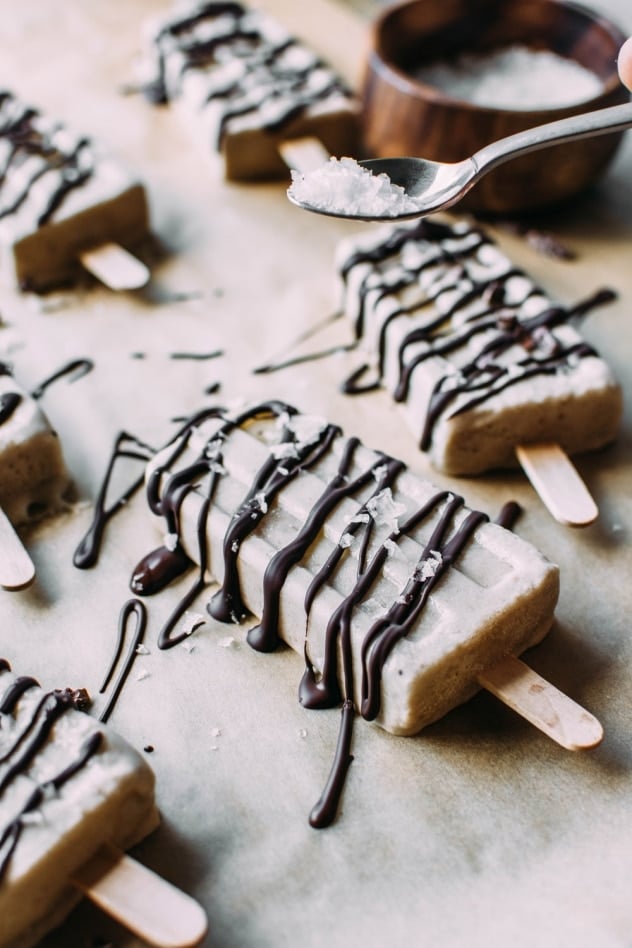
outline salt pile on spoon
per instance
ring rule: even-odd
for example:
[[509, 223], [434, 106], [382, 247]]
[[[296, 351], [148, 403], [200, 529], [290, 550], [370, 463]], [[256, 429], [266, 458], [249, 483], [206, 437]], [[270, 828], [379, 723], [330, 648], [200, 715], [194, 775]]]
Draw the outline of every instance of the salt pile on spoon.
[[408, 195], [402, 187], [393, 183], [386, 174], [375, 175], [350, 158], [332, 158], [327, 163], [308, 173], [292, 171], [292, 184], [287, 193], [298, 203], [325, 213], [364, 217], [395, 217], [404, 213], [413, 213], [419, 209], [418, 203]]

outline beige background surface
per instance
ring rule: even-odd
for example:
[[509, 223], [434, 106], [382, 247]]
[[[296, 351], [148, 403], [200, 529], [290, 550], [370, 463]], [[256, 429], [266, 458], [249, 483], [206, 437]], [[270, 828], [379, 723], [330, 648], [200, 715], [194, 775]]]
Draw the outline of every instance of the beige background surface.
[[[139, 661], [112, 717], [112, 724], [139, 748], [151, 743], [163, 824], [135, 855], [199, 898], [208, 911], [213, 948], [283, 948], [287, 946], [524, 945], [623, 948], [632, 944], [629, 880], [632, 872], [632, 646], [631, 642], [632, 420], [632, 135], [602, 185], [548, 225], [578, 252], [574, 263], [544, 259], [519, 238], [497, 235], [512, 257], [563, 301], [574, 302], [602, 284], [618, 289], [619, 301], [585, 320], [585, 334], [611, 362], [625, 389], [627, 408], [621, 438], [614, 448], [578, 463], [602, 510], [599, 522], [581, 533], [554, 524], [520, 474], [456, 483], [469, 502], [493, 514], [512, 497], [526, 508], [517, 530], [562, 566], [562, 591], [554, 631], [528, 658], [531, 664], [601, 718], [607, 735], [599, 750], [579, 756], [562, 751], [484, 693], [415, 739], [396, 739], [358, 720], [354, 756], [340, 817], [331, 829], [318, 833], [307, 826], [307, 814], [322, 789], [333, 751], [339, 713], [306, 713], [295, 699], [302, 662], [289, 651], [263, 657], [247, 648], [243, 631], [206, 622], [186, 649], [158, 652], [154, 638], [179, 590], [149, 600], [148, 654]], [[27, 540], [38, 569], [38, 582], [24, 594], [0, 594], [0, 650], [20, 673], [36, 674], [47, 686], [86, 685], [94, 696], [112, 649], [131, 568], [155, 543], [154, 527], [139, 498], [111, 524], [100, 565], [86, 573], [71, 567], [72, 551], [85, 530], [114, 434], [123, 428], [157, 444], [173, 429], [170, 419], [210, 402], [204, 387], [220, 380], [222, 401], [264, 394], [279, 396], [334, 418], [366, 441], [404, 458], [413, 469], [444, 483], [416, 450], [398, 413], [382, 392], [349, 402], [336, 389], [354, 357], [338, 356], [259, 379], [250, 369], [335, 308], [331, 261], [336, 241], [358, 226], [302, 214], [286, 201], [283, 185], [235, 186], [222, 181], [221, 168], [169, 110], [153, 110], [140, 97], [118, 94], [131, 72], [141, 21], [160, 5], [152, 0], [2, 1], [3, 45], [1, 84], [100, 139], [141, 172], [149, 188], [157, 247], [148, 248], [155, 275], [146, 292], [116, 296], [91, 283], [41, 299], [1, 290], [0, 352], [9, 354], [18, 377], [29, 387], [69, 358], [91, 355], [96, 370], [78, 382], [51, 387], [43, 404], [58, 429], [83, 502], [73, 513], [42, 526]], [[366, 38], [366, 16], [329, 0], [267, 0], [263, 4], [318, 47], [356, 82]], [[46, 945], [82, 948], [106, 939], [121, 947], [136, 941], [85, 903]], [[629, 0], [603, 0], [598, 5], [632, 32]], [[309, 351], [349, 338], [343, 324], [328, 328], [303, 347]], [[226, 356], [211, 362], [173, 361], [173, 351], [208, 351], [222, 347]], [[236, 636], [233, 648], [219, 646], [228, 633]]]

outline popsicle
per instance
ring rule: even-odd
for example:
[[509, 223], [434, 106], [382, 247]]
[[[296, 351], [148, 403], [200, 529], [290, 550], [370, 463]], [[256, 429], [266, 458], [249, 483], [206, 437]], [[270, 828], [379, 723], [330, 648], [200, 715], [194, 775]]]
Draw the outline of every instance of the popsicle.
[[0, 264], [5, 281], [27, 290], [42, 291], [73, 280], [81, 264], [114, 289], [135, 288], [148, 281], [148, 269], [128, 251], [148, 233], [148, 211], [144, 186], [120, 163], [107, 156], [88, 138], [80, 135], [25, 104], [9, 92], [0, 92]]
[[295, 146], [290, 159], [283, 154], [286, 145], [300, 141], [301, 169], [310, 167], [307, 155], [319, 143], [324, 151], [318, 153], [318, 164], [331, 153], [353, 154], [357, 144], [357, 104], [339, 76], [313, 52], [265, 13], [233, 2], [202, 2], [175, 9], [174, 14], [148, 24], [144, 87], [149, 98], [157, 103], [175, 103], [186, 115], [186, 122], [201, 136], [207, 150], [210, 144], [221, 154], [226, 178], [237, 181], [287, 177], [287, 166], [299, 149]]
[[70, 482], [63, 458], [59, 439], [36, 400], [17, 384], [6, 364], [0, 362], [0, 551], [0, 585], [10, 588], [22, 588], [34, 578], [33, 566], [14, 530], [62, 507]]
[[569, 455], [600, 449], [616, 438], [622, 410], [621, 390], [608, 366], [576, 330], [572, 321], [612, 295], [605, 291], [572, 308], [557, 304], [505, 256], [483, 231], [466, 223], [447, 224], [424, 218], [412, 226], [382, 229], [342, 241], [336, 261], [344, 308], [371, 366], [352, 375], [345, 388], [352, 393], [383, 385], [400, 405], [416, 439], [438, 469], [450, 474], [469, 475], [515, 466], [517, 447], [527, 455], [531, 446], [553, 443]]
[[[190, 898], [120, 853], [141, 840], [159, 824], [154, 799], [154, 775], [146, 763], [121, 737], [80, 710], [85, 693], [66, 690], [44, 691], [34, 678], [14, 676], [7, 661], [0, 658], [0, 945], [4, 948], [28, 948], [62, 922], [85, 893], [152, 943], [170, 945], [196, 944], [202, 936], [205, 922], [201, 908]], [[166, 907], [175, 917], [165, 922]], [[158, 926], [158, 938], [154, 939], [153, 923]], [[120, 889], [122, 875], [126, 891]]]
[[[131, 581], [134, 593], [156, 592], [159, 576], [170, 578], [169, 563], [181, 561], [183, 552], [211, 574], [220, 586], [207, 607], [214, 617], [223, 622], [259, 621], [248, 630], [248, 641], [256, 650], [271, 651], [281, 639], [307, 658], [301, 699], [311, 707], [335, 706], [341, 701], [396, 735], [413, 735], [480, 690], [482, 675], [515, 663], [515, 656], [541, 640], [550, 629], [558, 594], [558, 569], [533, 547], [480, 512], [467, 509], [462, 498], [417, 477], [400, 462], [344, 436], [339, 427], [273, 400], [234, 414], [211, 410], [197, 417], [171, 445], [157, 454], [148, 467], [147, 494], [150, 509], [166, 521], [167, 541], [138, 564]], [[602, 735], [597, 721], [581, 709], [551, 714], [550, 690], [544, 700], [547, 733], [567, 747], [593, 746]], [[184, 638], [163, 634], [159, 643], [164, 649]], [[532, 689], [534, 702], [543, 688]]]

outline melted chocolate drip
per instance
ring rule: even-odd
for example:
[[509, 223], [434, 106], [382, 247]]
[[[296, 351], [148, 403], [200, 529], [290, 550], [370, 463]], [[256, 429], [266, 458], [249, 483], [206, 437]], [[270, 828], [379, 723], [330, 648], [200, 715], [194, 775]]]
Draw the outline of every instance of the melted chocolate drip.
[[513, 530], [516, 522], [523, 512], [521, 507], [516, 501], [510, 501], [504, 504], [495, 521], [499, 525], [508, 530]]
[[106, 722], [109, 718], [116, 702], [131, 670], [139, 646], [143, 640], [147, 619], [147, 612], [142, 602], [133, 598], [127, 601], [123, 606], [119, 615], [117, 638], [114, 654], [99, 690], [100, 694], [105, 692], [119, 662], [127, 635], [128, 626], [131, 619], [135, 619], [135, 626], [126, 656], [109, 698], [99, 716], [100, 722]]
[[355, 341], [348, 344], [338, 345], [322, 350], [293, 357], [274, 363], [265, 364], [257, 367], [253, 370], [253, 374], [271, 374], [284, 369], [314, 361], [324, 359], [339, 353], [352, 351], [357, 348], [358, 343]]
[[94, 363], [91, 359], [85, 358], [79, 358], [68, 362], [42, 381], [31, 393], [31, 397], [36, 400], [40, 399], [48, 388], [54, 383], [67, 376], [71, 376], [70, 381], [77, 381], [94, 369]]
[[78, 545], [73, 556], [73, 563], [77, 568], [86, 569], [95, 565], [98, 559], [105, 529], [110, 519], [124, 507], [131, 498], [141, 487], [144, 481], [144, 473], [138, 476], [117, 500], [107, 507], [107, 494], [117, 461], [124, 458], [142, 462], [144, 467], [153, 454], [153, 450], [133, 436], [125, 432], [121, 432], [116, 439], [95, 504], [93, 520], [87, 532]]
[[224, 355], [224, 350], [215, 350], [210, 352], [174, 352], [170, 354], [170, 358], [174, 360], [206, 361], [215, 359]]
[[185, 572], [193, 565], [191, 560], [179, 544], [173, 549], [162, 546], [150, 552], [137, 564], [130, 581], [130, 589], [138, 595], [145, 596], [153, 595], [159, 592]]
[[[17, 677], [5, 692], [0, 701], [0, 714], [9, 714], [13, 713], [19, 700], [26, 691], [33, 687], [38, 687], [39, 683], [36, 679], [29, 677]], [[9, 670], [8, 662], [5, 666], [0, 666], [0, 671], [3, 667]], [[3, 757], [0, 762], [4, 761]]]

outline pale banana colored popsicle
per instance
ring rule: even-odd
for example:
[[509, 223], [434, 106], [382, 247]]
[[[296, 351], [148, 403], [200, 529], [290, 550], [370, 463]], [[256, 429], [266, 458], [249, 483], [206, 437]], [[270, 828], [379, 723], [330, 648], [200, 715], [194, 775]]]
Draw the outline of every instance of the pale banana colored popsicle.
[[[250, 644], [264, 651], [274, 647], [278, 635], [301, 654], [305, 649], [324, 691], [323, 702], [337, 703], [336, 687], [366, 715], [394, 734], [412, 735], [473, 695], [480, 687], [481, 672], [539, 642], [550, 628], [558, 594], [558, 569], [528, 543], [465, 506], [461, 498], [413, 475], [398, 462], [361, 445], [321, 419], [301, 415], [282, 403], [270, 402], [229, 418], [210, 417], [150, 462], [147, 491], [154, 512], [168, 515], [164, 561], [184, 551], [199, 562], [201, 553], [220, 588], [211, 601], [211, 614], [226, 621], [238, 621], [251, 614], [262, 621], [248, 632]], [[131, 587], [141, 593], [157, 556], [138, 565]], [[202, 508], [209, 496], [211, 501], [207, 519]]]
[[61, 922], [83, 895], [70, 880], [106, 843], [126, 850], [156, 827], [158, 820], [154, 799], [154, 775], [142, 758], [113, 732], [73, 706], [74, 695], [68, 692], [45, 692], [33, 678], [14, 676], [6, 661], [0, 660], [0, 937], [1, 948], [28, 948]]
[[516, 465], [516, 447], [551, 442], [571, 455], [603, 447], [616, 438], [622, 411], [622, 393], [608, 366], [576, 330], [573, 319], [610, 296], [606, 291], [571, 309], [554, 302], [478, 228], [462, 222], [452, 225], [425, 219], [411, 226], [367, 231], [340, 243], [336, 260], [343, 305], [367, 358], [369, 370], [348, 382], [348, 391], [357, 391], [367, 384], [383, 385], [401, 406], [414, 437], [437, 468], [450, 474], [471, 475]]

